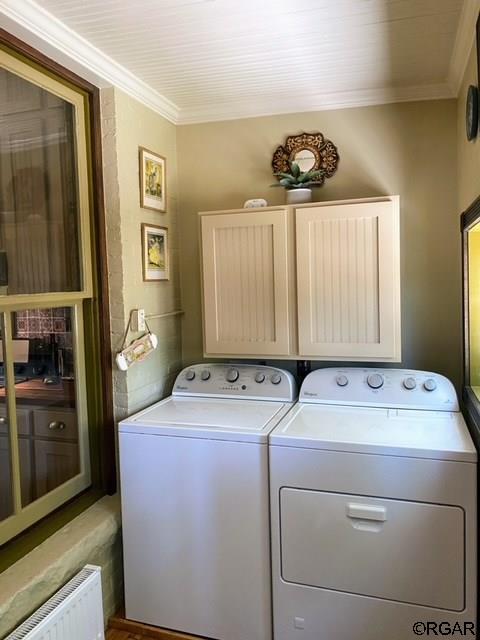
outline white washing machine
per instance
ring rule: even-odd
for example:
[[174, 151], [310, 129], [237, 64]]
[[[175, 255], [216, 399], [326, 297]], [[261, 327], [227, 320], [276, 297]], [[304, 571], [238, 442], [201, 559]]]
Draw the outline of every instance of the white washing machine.
[[274, 640], [403, 640], [415, 638], [414, 623], [474, 623], [476, 618], [476, 468], [477, 454], [459, 409], [455, 391], [448, 379], [433, 373], [403, 370], [350, 368], [318, 370], [308, 375], [301, 388], [300, 400], [270, 435], [271, 506]]
[[274, 367], [247, 365], [201, 364], [185, 369], [176, 380], [172, 396], [121, 422], [119, 429], [126, 610], [127, 618], [158, 626], [222, 640], [272, 640], [268, 466], [268, 435], [291, 408], [297, 394], [294, 380], [290, 373]]

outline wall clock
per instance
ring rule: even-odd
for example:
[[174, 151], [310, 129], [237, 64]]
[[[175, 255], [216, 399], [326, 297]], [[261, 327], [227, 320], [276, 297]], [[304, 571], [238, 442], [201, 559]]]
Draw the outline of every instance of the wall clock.
[[473, 140], [477, 136], [478, 126], [478, 88], [471, 84], [468, 89], [466, 104], [466, 134], [469, 141]]

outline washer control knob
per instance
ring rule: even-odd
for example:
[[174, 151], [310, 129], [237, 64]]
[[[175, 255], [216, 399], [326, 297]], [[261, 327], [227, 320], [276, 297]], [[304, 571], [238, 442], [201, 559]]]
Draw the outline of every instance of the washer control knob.
[[432, 378], [428, 378], [424, 383], [423, 386], [425, 390], [429, 392], [433, 392], [437, 387], [436, 381]]
[[336, 382], [338, 386], [343, 387], [347, 386], [349, 381], [348, 380], [347, 376], [343, 374], [341, 374], [336, 377]]
[[194, 380], [195, 376], [195, 371], [191, 369], [187, 371], [185, 376], [188, 381], [190, 381]]
[[206, 369], [201, 372], [201, 379], [202, 381], [206, 381], [210, 379], [211, 375], [210, 371]]
[[265, 380], [265, 374], [261, 372], [257, 372], [255, 376], [255, 382], [259, 383], [263, 383]]
[[406, 390], [414, 390], [416, 387], [416, 382], [415, 378], [411, 377], [407, 377], [403, 382], [403, 385]]
[[384, 379], [383, 376], [377, 373], [372, 373], [374, 374], [370, 374], [367, 378], [367, 383], [371, 389], [378, 389], [382, 387], [384, 383]]
[[278, 373], [273, 373], [270, 379], [272, 384], [277, 385], [281, 382], [282, 378], [282, 376]]
[[232, 368], [227, 371], [226, 378], [226, 380], [231, 383], [233, 383], [237, 381], [239, 377], [239, 373], [237, 369]]

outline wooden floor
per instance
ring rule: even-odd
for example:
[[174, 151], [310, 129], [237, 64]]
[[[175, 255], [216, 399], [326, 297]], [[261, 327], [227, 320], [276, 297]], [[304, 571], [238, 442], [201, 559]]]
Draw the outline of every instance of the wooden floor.
[[115, 629], [111, 629], [107, 631], [106, 640], [156, 640], [152, 636], [142, 635], [125, 631]]
[[199, 637], [164, 629], [143, 624], [126, 619], [123, 611], [120, 611], [109, 619], [109, 627], [106, 636], [106, 640], [206, 640]]

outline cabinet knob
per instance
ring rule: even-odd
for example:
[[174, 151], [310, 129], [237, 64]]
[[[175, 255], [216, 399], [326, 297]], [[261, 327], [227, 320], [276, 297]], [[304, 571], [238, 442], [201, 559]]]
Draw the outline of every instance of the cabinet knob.
[[7, 418], [3, 416], [1, 416], [0, 419], [0, 424], [6, 424], [7, 422]]
[[48, 428], [50, 430], [57, 430], [62, 431], [66, 428], [66, 424], [64, 422], [60, 421], [53, 421], [49, 423]]

